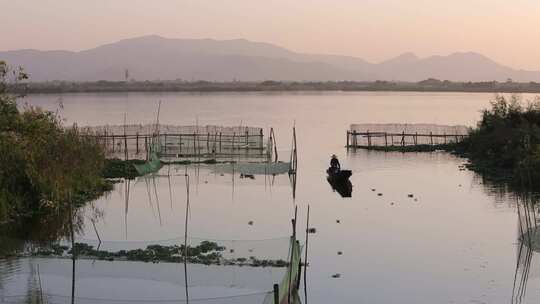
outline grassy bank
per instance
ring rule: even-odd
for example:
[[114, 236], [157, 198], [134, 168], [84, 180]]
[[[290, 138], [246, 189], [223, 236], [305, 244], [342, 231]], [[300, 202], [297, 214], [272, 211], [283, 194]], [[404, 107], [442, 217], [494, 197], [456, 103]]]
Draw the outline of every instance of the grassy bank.
[[532, 187], [540, 190], [540, 101], [537, 99], [533, 101], [524, 102], [520, 97], [515, 95], [508, 99], [503, 96], [498, 96], [491, 102], [491, 108], [483, 111], [481, 119], [476, 128], [472, 130], [468, 137], [454, 149], [455, 153], [469, 159], [471, 163], [470, 167], [476, 171], [488, 176], [512, 182], [515, 186]]
[[[37, 107], [20, 106], [16, 103], [19, 96], [9, 91], [9, 83], [25, 80], [26, 76], [21, 70], [12, 70], [4, 63], [0, 61], [0, 223], [8, 224], [0, 226], [0, 232], [8, 231], [26, 238], [32, 227], [44, 225], [43, 229], [34, 231], [42, 236], [52, 238], [66, 233], [68, 210], [73, 210], [91, 200], [95, 199], [111, 188], [111, 184], [102, 177], [105, 156], [101, 146], [94, 137], [85, 135], [76, 125], [66, 128], [62, 124], [63, 119], [55, 113], [43, 110]], [[60, 215], [63, 220], [57, 220]]]

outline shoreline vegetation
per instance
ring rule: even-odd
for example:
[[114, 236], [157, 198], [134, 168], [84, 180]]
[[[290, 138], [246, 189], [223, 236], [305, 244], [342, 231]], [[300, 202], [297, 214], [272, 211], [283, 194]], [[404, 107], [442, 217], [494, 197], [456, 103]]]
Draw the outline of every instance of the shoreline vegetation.
[[495, 181], [502, 181], [509, 184], [516, 189], [529, 189], [536, 190], [540, 189], [540, 98], [525, 102], [519, 95], [513, 95], [508, 98], [498, 94], [491, 102], [491, 108], [483, 110], [481, 119], [478, 123], [476, 128], [472, 129], [468, 137], [453, 148], [452, 152], [468, 159], [470, 163], [469, 168]]
[[167, 81], [106, 81], [84, 82], [62, 81], [36, 82], [22, 82], [9, 84], [10, 91], [20, 94], [48, 94], [71, 93], [88, 93], [137, 92], [256, 92], [284, 92], [307, 91], [374, 91], [417, 92], [471, 92], [494, 93], [540, 93], [540, 83], [534, 82], [515, 82], [511, 80], [504, 82], [491, 81], [479, 82], [456, 82], [431, 78], [417, 82], [373, 81], [369, 82], [347, 81], [305, 82], [275, 81], [270, 80], [257, 82], [240, 81], [222, 82], [173, 80]]
[[8, 84], [23, 81], [28, 77], [21, 69], [12, 69], [4, 62], [0, 61], [0, 224], [2, 235], [13, 234], [26, 239], [55, 239], [69, 235], [82, 219], [76, 210], [88, 202], [96, 199], [106, 192], [112, 190], [112, 182], [102, 177], [102, 172], [105, 160], [105, 154], [99, 142], [93, 136], [88, 136], [75, 125], [69, 128], [64, 127], [62, 118], [55, 112], [45, 111], [38, 107], [22, 106], [16, 103], [21, 96], [10, 91]]

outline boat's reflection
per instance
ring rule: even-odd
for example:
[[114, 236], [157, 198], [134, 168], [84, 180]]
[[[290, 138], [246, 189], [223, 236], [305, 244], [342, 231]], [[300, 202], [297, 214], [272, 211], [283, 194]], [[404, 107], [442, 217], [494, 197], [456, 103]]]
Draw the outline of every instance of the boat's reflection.
[[341, 197], [347, 198], [352, 197], [352, 191], [353, 186], [350, 180], [347, 180], [343, 182], [337, 182], [333, 180], [329, 177], [327, 177], [327, 180], [333, 191], [339, 193]]

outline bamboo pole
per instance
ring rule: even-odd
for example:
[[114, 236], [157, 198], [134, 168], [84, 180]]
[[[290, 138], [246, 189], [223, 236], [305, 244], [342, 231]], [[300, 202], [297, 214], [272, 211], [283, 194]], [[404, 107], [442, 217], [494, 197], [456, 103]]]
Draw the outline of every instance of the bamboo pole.
[[[290, 304], [291, 291], [292, 277], [292, 270], [293, 264], [292, 266], [294, 244], [292, 241], [291, 243], [292, 244], [290, 254], [289, 273], [289, 279], [288, 284], [289, 282], [288, 291], [288, 299], [287, 303]], [[295, 206], [295, 208], [294, 219], [292, 220], [293, 236], [292, 235], [293, 240], [296, 240], [296, 233], [297, 213], [297, 206]]]
[[68, 198], [69, 209], [70, 225], [69, 230], [70, 228], [70, 233], [72, 253], [72, 274], [71, 303], [74, 304], [75, 302], [75, 285], [76, 263], [76, 257], [77, 259], [76, 253], [75, 242], [74, 237], [73, 216], [73, 204], [71, 200], [71, 195], [69, 195]]
[[190, 185], [189, 180], [189, 175], [185, 173], [186, 183], [186, 203], [185, 218], [184, 249], [184, 271], [185, 285], [186, 303], [189, 304], [188, 278], [187, 271], [187, 267], [188, 253], [189, 253], [187, 245], [188, 227], [188, 218], [190, 202], [189, 197], [190, 199], [190, 193], [189, 189]]
[[261, 127], [259, 134], [259, 145], [261, 155], [263, 152], [263, 147], [264, 143], [263, 142], [264, 140], [263, 131]]
[[148, 136], [145, 136], [144, 138], [145, 152], [146, 156], [146, 160], [150, 159], [149, 158], [148, 143]]
[[274, 284], [273, 287], [274, 303], [275, 304], [280, 304], [279, 301], [279, 284]]
[[210, 149], [210, 134], [211, 133], [207, 132], [206, 144], [207, 148], [207, 153], [209, 153]]
[[128, 157], [129, 153], [128, 155], [127, 140], [127, 135], [124, 139], [124, 149], [125, 159], [127, 162], [129, 155]]
[[165, 133], [164, 136], [164, 153], [167, 154], [167, 145], [168, 147], [167, 142], [167, 133]]
[[40, 300], [40, 304], [44, 304], [43, 297], [43, 291], [41, 279], [40, 272], [40, 267], [38, 263], [37, 265], [38, 282], [39, 284]]
[[137, 132], [136, 135], [136, 153], [138, 156], [139, 152], [139, 132]]
[[308, 204], [307, 212], [306, 231], [305, 251], [304, 264], [304, 287], [305, 303], [307, 303], [307, 276], [308, 256], [308, 250], [309, 230], [310, 208], [310, 205]]
[[193, 133], [193, 142], [194, 152], [194, 156], [198, 155], [197, 154], [197, 146], [196, 133]]
[[218, 136], [217, 130], [214, 134], [213, 145], [213, 150], [214, 156], [217, 152], [217, 148], [218, 142], [217, 144]]

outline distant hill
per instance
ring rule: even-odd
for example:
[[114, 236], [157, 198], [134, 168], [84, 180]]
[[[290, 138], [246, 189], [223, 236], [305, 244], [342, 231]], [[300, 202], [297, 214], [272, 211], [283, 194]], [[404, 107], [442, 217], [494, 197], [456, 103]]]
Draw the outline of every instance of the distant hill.
[[275, 45], [239, 39], [232, 40], [194, 39], [169, 39], [157, 36], [146, 36], [137, 38], [128, 39], [78, 52], [61, 51], [20, 50], [0, 52], [0, 60], [5, 60], [11, 65], [24, 67], [34, 81], [66, 80], [71, 81], [124, 80], [125, 70], [129, 70], [129, 77], [138, 80], [169, 80], [248, 81], [276, 80], [281, 81], [371, 81], [375, 80], [418, 81], [429, 78], [456, 81], [505, 81], [510, 78], [516, 81], [540, 81], [540, 71], [525, 71], [503, 66], [477, 53], [456, 53], [446, 56], [436, 56], [420, 58], [411, 53], [406, 53], [395, 58], [379, 63], [371, 63], [357, 57], [297, 53]]

